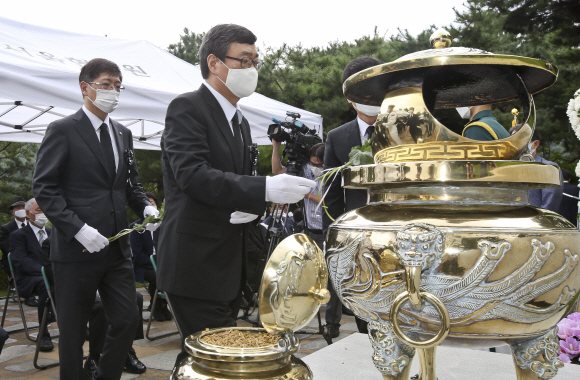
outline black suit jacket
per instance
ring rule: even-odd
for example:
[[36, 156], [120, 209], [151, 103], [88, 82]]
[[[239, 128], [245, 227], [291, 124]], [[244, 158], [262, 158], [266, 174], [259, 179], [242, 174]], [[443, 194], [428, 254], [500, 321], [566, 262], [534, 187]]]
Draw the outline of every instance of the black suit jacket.
[[[145, 231], [142, 233], [135, 231], [131, 232], [130, 237], [131, 250], [136, 282], [144, 282], [144, 274], [147, 269], [153, 269], [150, 257], [153, 253], [154, 244], [154, 240], [158, 240], [159, 229], [153, 232], [153, 237], [150, 231]], [[140, 219], [130, 225], [132, 229], [135, 225], [143, 223], [143, 219]]]
[[16, 221], [12, 219], [12, 221], [1, 226], [0, 227], [0, 249], [2, 252], [2, 266], [7, 274], [9, 272], [8, 261], [7, 257], [9, 252], [10, 252], [9, 247], [9, 236], [12, 232], [17, 230], [18, 228]]
[[[328, 133], [325, 147], [324, 164], [324, 169], [337, 167], [343, 165], [349, 161], [349, 153], [353, 147], [362, 145], [361, 143], [360, 132], [357, 119], [334, 129]], [[328, 193], [325, 199], [325, 204], [329, 213], [332, 218], [336, 219], [343, 214], [354, 209], [362, 207], [367, 204], [367, 191], [360, 189], [343, 189], [340, 174], [331, 184], [326, 186]], [[323, 212], [323, 229], [326, 231], [328, 227], [333, 221]]]
[[[562, 200], [559, 208], [558, 213], [563, 216], [567, 219], [575, 226], [577, 225], [578, 221], [577, 217], [578, 213], [578, 201], [572, 198], [566, 196], [562, 196]], [[578, 186], [568, 183], [563, 182], [563, 192], [572, 196], [579, 197], [580, 189]]]
[[244, 142], [244, 158], [242, 162], [234, 157], [234, 142], [232, 132], [220, 104], [203, 83], [198, 90], [180, 95], [170, 103], [166, 117], [166, 123], [161, 142], [166, 207], [165, 216], [158, 246], [158, 288], [171, 294], [205, 300], [230, 301], [237, 297], [243, 277], [245, 262], [243, 255], [244, 245], [247, 238], [247, 226], [229, 224], [230, 214], [237, 210], [241, 210], [260, 215], [265, 211], [265, 177], [250, 176], [251, 168], [249, 149], [251, 138], [248, 120], [242, 119], [242, 134]]
[[[138, 173], [135, 160], [129, 165], [125, 157], [125, 150], [134, 151], [131, 131], [122, 125], [110, 119], [119, 156], [119, 161], [115, 178], [111, 178], [106, 168], [105, 157], [95, 130], [85, 112], [81, 109], [74, 114], [49, 124], [45, 136], [37, 154], [35, 173], [33, 177], [32, 191], [40, 207], [53, 224], [54, 234], [51, 243], [51, 260], [58, 262], [77, 262], [95, 260], [105, 257], [108, 251], [108, 247], [96, 253], [82, 252], [84, 248], [74, 237], [85, 223], [96, 229], [105, 237], [110, 237], [128, 227], [126, 209], [127, 203], [137, 215], [143, 215], [144, 207], [150, 204], [138, 180]], [[130, 258], [130, 251], [128, 237], [120, 238], [120, 243], [124, 256]]]
[[[10, 234], [10, 238], [11, 260], [14, 268], [16, 283], [20, 296], [27, 297], [32, 293], [34, 286], [42, 276], [41, 269], [45, 261], [45, 257], [42, 251], [41, 246], [30, 225], [26, 226]], [[46, 241], [51, 235], [51, 228], [45, 228], [47, 235]]]

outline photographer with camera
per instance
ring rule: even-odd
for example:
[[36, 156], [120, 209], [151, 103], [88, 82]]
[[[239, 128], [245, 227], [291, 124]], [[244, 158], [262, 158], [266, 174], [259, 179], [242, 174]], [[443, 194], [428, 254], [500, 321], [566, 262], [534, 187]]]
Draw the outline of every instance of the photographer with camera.
[[[322, 180], [316, 180], [316, 187], [311, 189], [310, 193], [307, 193], [304, 198], [304, 207], [303, 211], [305, 223], [305, 227], [304, 232], [314, 240], [322, 250], [324, 246], [325, 237], [322, 230], [322, 218], [323, 208], [317, 206], [323, 198], [317, 194], [321, 194], [323, 185]], [[299, 175], [310, 180], [315, 180], [322, 174], [324, 162], [325, 143], [317, 143], [310, 148], [309, 155], [309, 161], [302, 165]], [[332, 305], [341, 308], [341, 304], [331, 286], [328, 287], [331, 294], [331, 299], [328, 304], [325, 317], [327, 326], [327, 330], [331, 338], [335, 338], [339, 336], [340, 319], [341, 315], [333, 311]], [[272, 171], [275, 175], [279, 174], [286, 173], [286, 168], [282, 166], [280, 154], [280, 142], [272, 138], [273, 147], [272, 162]]]

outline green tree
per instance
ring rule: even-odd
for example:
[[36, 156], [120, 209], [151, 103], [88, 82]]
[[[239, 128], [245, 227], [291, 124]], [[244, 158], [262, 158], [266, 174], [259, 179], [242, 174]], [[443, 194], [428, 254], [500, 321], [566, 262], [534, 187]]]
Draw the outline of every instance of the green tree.
[[36, 152], [38, 148], [37, 144], [7, 142], [2, 142], [0, 145], [0, 211], [0, 224], [6, 223], [13, 218], [8, 209], [14, 197], [20, 196], [27, 200], [32, 198], [31, 186], [35, 160]]
[[201, 42], [205, 33], [199, 33], [199, 34], [192, 32], [187, 28], [184, 28], [184, 34], [180, 36], [180, 40], [178, 43], [169, 45], [168, 50], [170, 53], [180, 58], [185, 61], [195, 65], [199, 63], [199, 58], [198, 53]]

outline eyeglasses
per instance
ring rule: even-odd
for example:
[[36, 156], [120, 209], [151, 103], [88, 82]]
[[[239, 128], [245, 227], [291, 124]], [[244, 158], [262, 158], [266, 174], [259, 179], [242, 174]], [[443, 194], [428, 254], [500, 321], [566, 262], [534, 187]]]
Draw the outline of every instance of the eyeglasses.
[[88, 84], [92, 84], [97, 85], [102, 87], [99, 89], [111, 90], [109, 89], [114, 89], [119, 92], [121, 92], [125, 90], [125, 87], [121, 85], [114, 85], [105, 83], [93, 82], [88, 82]]
[[244, 68], [249, 68], [253, 66], [258, 72], [263, 66], [263, 61], [259, 59], [253, 60], [247, 57], [241, 58], [236, 58], [229, 56], [225, 56], [225, 58], [227, 58], [241, 62], [241, 67]]
[[318, 168], [323, 168], [323, 164], [316, 164], [311, 161], [309, 162], [311, 166]]

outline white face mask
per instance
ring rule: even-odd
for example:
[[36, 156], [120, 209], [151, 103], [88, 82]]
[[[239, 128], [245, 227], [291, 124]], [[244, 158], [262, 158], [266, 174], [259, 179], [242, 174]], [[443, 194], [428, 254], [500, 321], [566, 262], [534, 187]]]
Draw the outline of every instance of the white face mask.
[[35, 216], [35, 220], [32, 222], [40, 228], [44, 227], [47, 224], [48, 220], [44, 213], [40, 213], [42, 214], [34, 214]]
[[23, 209], [22, 209], [14, 212], [15, 217], [22, 219], [26, 217], [26, 211]]
[[532, 147], [535, 142], [536, 141], [533, 141], [528, 144], [528, 148], [531, 154], [534, 154], [532, 153], [536, 152], [536, 151], [535, 147], [533, 150]]
[[238, 97], [241, 98], [249, 96], [254, 92], [257, 86], [258, 78], [258, 71], [253, 67], [242, 69], [231, 69], [228, 67], [220, 60], [221, 63], [229, 69], [225, 83], [218, 75], [218, 79], [223, 82], [233, 94]]
[[457, 111], [461, 117], [461, 118], [465, 119], [469, 119], [470, 117], [470, 111], [472, 107], [460, 107], [456, 108]]
[[[113, 90], [96, 89], [92, 88], [96, 91], [96, 97], [94, 101], [89, 98], [94, 105], [99, 109], [107, 114], [112, 112], [118, 107], [119, 101], [120, 92]], [[89, 87], [93, 87], [89, 85]]]
[[380, 108], [379, 106], [373, 106], [356, 103], [354, 103], [355, 109], [368, 116], [371, 117], [377, 116], [379, 114]]
[[310, 168], [312, 173], [313, 174], [315, 178], [319, 177], [322, 173], [324, 169], [323, 168], [311, 166]]

